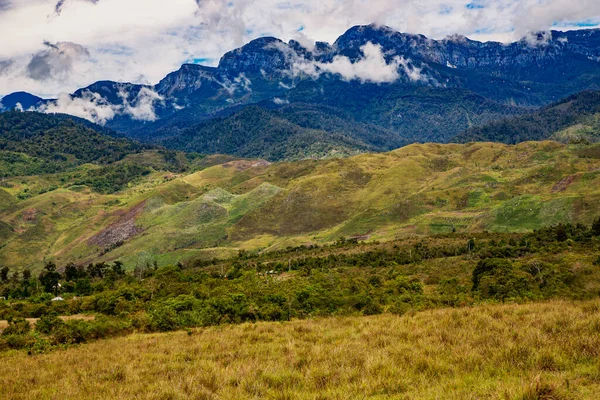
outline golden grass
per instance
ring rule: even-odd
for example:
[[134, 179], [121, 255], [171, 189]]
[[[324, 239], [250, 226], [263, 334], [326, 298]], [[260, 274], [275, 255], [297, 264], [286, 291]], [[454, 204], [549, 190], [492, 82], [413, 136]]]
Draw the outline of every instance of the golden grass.
[[582, 303], [557, 301], [537, 304], [488, 306], [473, 308], [437, 310], [402, 316], [384, 315], [372, 317], [335, 318], [277, 323], [260, 323], [202, 329], [191, 332], [131, 336], [97, 342], [43, 355], [27, 356], [23, 351], [0, 356], [0, 399], [121, 399], [125, 398], [176, 399], [467, 399], [597, 399], [600, 392], [600, 305], [599, 301]]

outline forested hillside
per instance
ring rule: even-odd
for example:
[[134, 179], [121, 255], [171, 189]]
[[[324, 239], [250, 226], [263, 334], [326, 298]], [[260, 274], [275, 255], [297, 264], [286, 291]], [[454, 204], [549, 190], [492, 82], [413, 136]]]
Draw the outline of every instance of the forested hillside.
[[39, 113], [11, 111], [0, 114], [0, 176], [28, 175], [58, 172], [81, 164], [93, 162], [101, 164], [107, 164], [120, 160], [129, 154], [136, 153], [151, 147], [136, 143], [101, 127], [96, 127], [86, 121], [78, 121], [71, 117], [56, 115], [48, 115]]
[[461, 143], [480, 141], [500, 142], [510, 144], [526, 141], [553, 139], [565, 142], [596, 142], [600, 140], [600, 91], [587, 91], [569, 97], [557, 103], [552, 104], [537, 111], [530, 112], [520, 116], [502, 119], [498, 121], [494, 121], [479, 127], [475, 127], [455, 137], [453, 141]]

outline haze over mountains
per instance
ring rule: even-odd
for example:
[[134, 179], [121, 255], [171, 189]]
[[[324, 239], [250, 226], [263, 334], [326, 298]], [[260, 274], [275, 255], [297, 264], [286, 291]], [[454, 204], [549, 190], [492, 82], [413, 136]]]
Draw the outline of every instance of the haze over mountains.
[[510, 44], [491, 42], [481, 43], [458, 35], [437, 41], [422, 36], [395, 32], [389, 28], [371, 25], [353, 27], [331, 44], [319, 42], [310, 50], [294, 40], [286, 43], [275, 38], [263, 37], [224, 55], [217, 67], [186, 64], [153, 86], [103, 81], [52, 100], [41, 99], [26, 93], [15, 93], [2, 98], [3, 109], [17, 108], [75, 115], [123, 133], [131, 138], [179, 149], [208, 153], [226, 153], [249, 157], [263, 157], [272, 160], [291, 159], [371, 151], [387, 151], [414, 142], [447, 142], [463, 131], [508, 116], [521, 114], [581, 91], [600, 89], [600, 30], [559, 31], [543, 32]]

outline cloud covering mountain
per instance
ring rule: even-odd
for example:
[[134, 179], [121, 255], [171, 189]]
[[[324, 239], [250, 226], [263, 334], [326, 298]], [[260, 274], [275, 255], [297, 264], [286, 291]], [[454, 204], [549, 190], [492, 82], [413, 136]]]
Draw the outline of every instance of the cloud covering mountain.
[[[600, 2], [593, 0], [493, 0], [349, 0], [266, 0], [258, 2], [247, 0], [103, 0], [0, 0], [0, 96], [18, 90], [24, 90], [47, 97], [69, 92], [97, 80], [109, 80], [154, 84], [166, 74], [186, 62], [216, 65], [222, 54], [255, 38], [267, 35], [279, 37], [286, 41], [293, 39], [310, 49], [319, 40], [332, 41], [350, 26], [375, 22], [405, 32], [418, 32], [437, 39], [457, 33], [481, 40], [511, 41], [538, 30], [599, 26]], [[375, 49], [369, 48], [362, 64], [350, 64], [341, 58], [319, 68], [362, 79], [375, 68], [379, 59]], [[379, 76], [366, 77], [368, 81], [388, 80], [394, 77], [388, 63], [379, 63]], [[406, 60], [393, 61], [419, 78], [418, 69]]]

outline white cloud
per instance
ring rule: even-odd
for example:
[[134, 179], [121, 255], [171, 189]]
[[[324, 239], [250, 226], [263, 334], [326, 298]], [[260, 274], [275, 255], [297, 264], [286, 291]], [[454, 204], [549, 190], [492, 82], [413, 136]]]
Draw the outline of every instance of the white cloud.
[[416, 67], [408, 60], [401, 56], [393, 56], [390, 62], [386, 61], [385, 55], [380, 45], [369, 42], [359, 48], [364, 56], [354, 61], [345, 56], [335, 56], [331, 62], [316, 62], [307, 60], [294, 53], [294, 55], [288, 56], [292, 64], [291, 74], [295, 76], [302, 75], [307, 75], [315, 78], [324, 73], [330, 73], [340, 75], [344, 80], [349, 81], [358, 80], [362, 82], [377, 83], [391, 83], [397, 81], [401, 76], [399, 71], [402, 70], [411, 81], [420, 81], [428, 79], [421, 72], [420, 68]]
[[117, 109], [98, 94], [86, 90], [81, 97], [73, 97], [68, 94], [61, 94], [57, 99], [39, 107], [37, 111], [48, 113], [61, 113], [73, 115], [103, 125], [109, 120], [113, 119], [117, 114]]
[[129, 100], [128, 94], [123, 88], [119, 92], [119, 96], [123, 101], [122, 105], [111, 104], [99, 94], [91, 91], [84, 91], [80, 97], [74, 97], [65, 93], [59, 95], [58, 99], [49, 102], [38, 107], [35, 111], [47, 113], [59, 113], [68, 114], [83, 118], [95, 123], [102, 125], [119, 115], [125, 115], [129, 116], [133, 119], [143, 121], [154, 121], [158, 118], [155, 112], [155, 104], [159, 102], [163, 102], [164, 98], [149, 88], [143, 87], [133, 101]]
[[339, 74], [346, 80], [359, 80], [363, 82], [382, 83], [387, 83], [397, 81], [400, 77], [398, 70], [401, 64], [400, 57], [396, 57], [388, 64], [385, 59], [383, 52], [380, 46], [370, 42], [361, 47], [364, 57], [353, 63], [348, 57], [340, 56], [336, 56], [331, 63], [318, 63], [317, 65], [321, 70], [335, 74]]
[[164, 102], [164, 97], [163, 97], [154, 91], [146, 87], [143, 87], [138, 94], [133, 103], [129, 103], [128, 94], [125, 90], [119, 90], [119, 95], [123, 100], [123, 105], [119, 112], [121, 114], [126, 114], [132, 117], [133, 119], [143, 121], [156, 121], [158, 118], [155, 112], [154, 106], [156, 102]]
[[289, 101], [285, 99], [278, 98], [274, 98], [273, 100], [274, 104], [279, 105], [284, 105], [289, 104]]
[[231, 96], [237, 91], [243, 91], [250, 92], [252, 91], [251, 86], [251, 82], [243, 73], [238, 76], [232, 81], [227, 80], [222, 82], [216, 80], [214, 81], [218, 84]]
[[[0, 0], [0, 66], [10, 65], [0, 70], [0, 95], [22, 90], [45, 96], [54, 96], [62, 92], [70, 92], [98, 80], [130, 81], [153, 84], [185, 62], [201, 59], [217, 60], [226, 52], [260, 36], [271, 35], [286, 40], [295, 39], [308, 48], [317, 40], [332, 42], [352, 25], [375, 23], [388, 25], [399, 31], [423, 34], [440, 39], [450, 34], [458, 33], [479, 40], [516, 41], [528, 32], [557, 27], [573, 28], [576, 22], [585, 21], [589, 24], [600, 24], [600, 1], [593, 0], [307, 0], [108, 0]], [[44, 80], [34, 79], [28, 74], [28, 66], [36, 55], [49, 50], [43, 43], [71, 43], [86, 50], [89, 54], [78, 52], [66, 59], [53, 57], [47, 64], [55, 67], [41, 70]]]
[[317, 63], [318, 67], [322, 70], [328, 72], [341, 75], [346, 80], [359, 80], [363, 82], [383, 83], [394, 82], [400, 77], [398, 70], [400, 63], [400, 58], [396, 57], [388, 64], [385, 59], [384, 55], [380, 46], [370, 42], [360, 48], [365, 56], [352, 63], [348, 57], [340, 56], [336, 56], [331, 63]]

